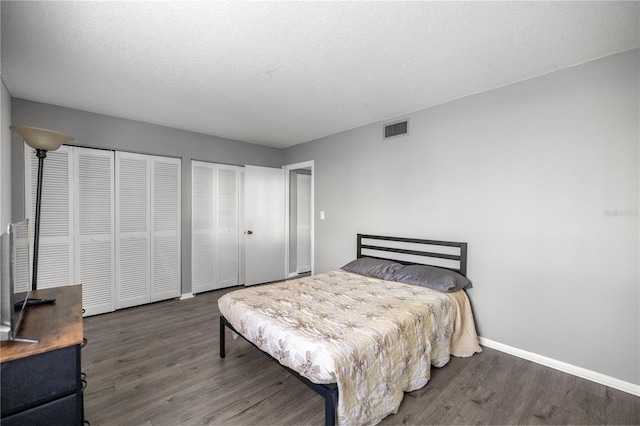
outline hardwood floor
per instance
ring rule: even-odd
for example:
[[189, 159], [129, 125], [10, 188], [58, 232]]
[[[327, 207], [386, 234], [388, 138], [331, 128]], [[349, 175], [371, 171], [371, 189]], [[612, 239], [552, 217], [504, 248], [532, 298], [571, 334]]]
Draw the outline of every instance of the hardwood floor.
[[[85, 415], [92, 425], [321, 425], [324, 421], [324, 402], [321, 397], [243, 339], [233, 339], [227, 333], [227, 356], [223, 361], [218, 354], [218, 314], [217, 299], [229, 289], [200, 294], [192, 299], [166, 301], [84, 319], [84, 335], [89, 341], [82, 351], [82, 364], [88, 383], [84, 393]], [[635, 396], [490, 349], [485, 348], [483, 353], [467, 358], [454, 358], [442, 369], [433, 368], [430, 383], [422, 389], [406, 394], [398, 413], [384, 419], [380, 425], [487, 424], [640, 424], [640, 398]]]

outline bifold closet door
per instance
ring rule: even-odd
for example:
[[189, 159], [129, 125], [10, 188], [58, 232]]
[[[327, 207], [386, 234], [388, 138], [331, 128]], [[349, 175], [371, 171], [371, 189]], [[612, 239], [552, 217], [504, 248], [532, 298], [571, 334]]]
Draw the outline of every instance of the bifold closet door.
[[181, 197], [181, 166], [180, 159], [129, 153], [116, 152], [116, 308], [123, 308], [179, 296], [181, 288], [181, 253], [180, 249], [181, 237], [180, 227], [181, 223], [180, 209]]
[[218, 208], [216, 217], [217, 227], [216, 231], [217, 239], [217, 280], [216, 289], [238, 285], [239, 279], [239, 199], [240, 190], [238, 166], [218, 165], [217, 170], [217, 202]]
[[242, 210], [243, 178], [243, 167], [195, 161], [192, 162], [192, 292], [197, 293], [242, 284], [244, 279], [241, 269], [244, 265], [243, 241], [240, 227], [243, 220]]
[[181, 268], [181, 159], [150, 156], [151, 166], [151, 246], [151, 277], [151, 301], [163, 300], [180, 296]]
[[74, 147], [73, 151], [75, 224], [74, 240], [75, 252], [75, 282], [82, 284], [83, 307], [86, 316], [115, 311], [114, 289], [115, 285], [114, 222], [114, 153], [110, 151]]
[[[14, 267], [5, 272], [7, 277], [11, 274], [14, 281], [14, 292], [19, 293], [28, 292], [31, 288], [31, 282], [30, 278], [31, 272], [29, 261], [30, 256], [29, 249], [29, 235], [34, 232], [30, 230], [31, 224], [20, 221], [20, 223], [11, 227], [11, 232], [16, 236], [9, 236], [12, 242], [16, 244], [14, 248], [15, 252], [16, 260]], [[9, 250], [9, 247], [4, 246], [3, 249]], [[4, 277], [5, 271], [2, 271]]]
[[215, 228], [215, 220], [217, 208], [215, 193], [217, 186], [217, 165], [212, 163], [192, 161], [191, 169], [192, 183], [192, 278], [192, 293], [199, 293], [215, 289], [217, 264], [216, 250], [217, 246]]
[[[73, 284], [81, 284], [83, 289], [83, 307], [87, 316], [115, 310], [114, 296], [114, 153], [110, 151], [66, 146], [61, 146], [58, 150], [48, 152], [44, 163], [40, 243], [38, 269], [38, 289]], [[25, 191], [26, 211], [30, 212], [32, 235], [34, 227], [38, 162], [33, 150], [25, 144]]]
[[150, 167], [148, 156], [139, 154], [116, 152], [116, 308], [118, 309], [150, 302], [150, 186]]
[[[43, 175], [37, 285], [38, 289], [57, 287], [75, 283], [74, 268], [73, 211], [73, 185], [72, 148], [63, 145], [57, 150], [48, 152], [43, 164]], [[31, 235], [29, 259], [33, 262], [33, 235], [35, 231], [35, 215], [37, 191], [38, 161], [34, 150], [24, 143], [25, 173], [25, 216], [30, 219]]]

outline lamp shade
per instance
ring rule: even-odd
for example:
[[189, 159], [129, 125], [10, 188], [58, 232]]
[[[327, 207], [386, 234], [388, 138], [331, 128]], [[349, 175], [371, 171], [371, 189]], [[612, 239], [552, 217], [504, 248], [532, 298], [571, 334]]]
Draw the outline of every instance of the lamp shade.
[[63, 144], [74, 140], [74, 138], [68, 135], [54, 131], [34, 127], [17, 125], [13, 125], [9, 128], [20, 135], [29, 146], [35, 149], [50, 151], [53, 151], [57, 149]]

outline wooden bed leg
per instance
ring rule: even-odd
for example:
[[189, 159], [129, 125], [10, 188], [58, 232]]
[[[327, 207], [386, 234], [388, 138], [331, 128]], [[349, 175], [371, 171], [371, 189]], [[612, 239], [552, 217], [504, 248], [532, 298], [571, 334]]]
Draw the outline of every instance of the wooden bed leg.
[[325, 395], [325, 426], [335, 426], [337, 423], [337, 388], [332, 392], [327, 392]]
[[220, 332], [219, 336], [220, 344], [220, 357], [225, 359], [225, 321], [223, 316], [220, 316]]

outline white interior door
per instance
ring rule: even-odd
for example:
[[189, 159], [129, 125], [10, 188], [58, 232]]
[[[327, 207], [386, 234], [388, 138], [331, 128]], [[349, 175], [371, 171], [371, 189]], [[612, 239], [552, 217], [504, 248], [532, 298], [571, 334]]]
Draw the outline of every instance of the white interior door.
[[114, 245], [114, 155], [113, 151], [73, 147], [74, 169], [75, 241], [75, 284], [82, 284], [82, 296], [85, 315], [95, 315], [115, 310], [114, 293], [115, 280], [114, 275], [115, 262]]
[[285, 279], [285, 171], [281, 169], [253, 166], [245, 166], [245, 285], [251, 285]]

